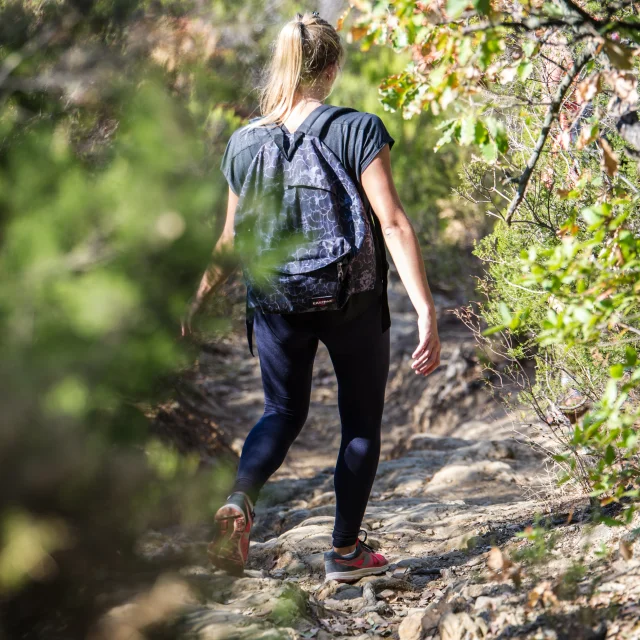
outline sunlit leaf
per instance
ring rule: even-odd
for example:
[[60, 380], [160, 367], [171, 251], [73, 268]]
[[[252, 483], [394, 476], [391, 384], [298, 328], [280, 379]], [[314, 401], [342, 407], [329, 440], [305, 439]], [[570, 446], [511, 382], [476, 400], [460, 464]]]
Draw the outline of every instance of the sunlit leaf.
[[589, 102], [602, 90], [602, 77], [600, 73], [595, 73], [579, 83], [575, 91], [576, 103], [581, 104], [585, 102]]
[[455, 20], [461, 16], [463, 12], [467, 9], [470, 3], [469, 0], [447, 0], [446, 10], [450, 18]]
[[502, 331], [504, 331], [507, 326], [508, 325], [498, 325], [489, 328], [483, 331], [482, 334], [484, 336], [488, 336], [493, 335]]
[[498, 157], [498, 147], [495, 141], [491, 140], [481, 146], [482, 154], [487, 163], [491, 164], [495, 163]]
[[591, 226], [602, 224], [604, 222], [604, 218], [597, 212], [592, 208], [588, 207], [581, 210], [581, 215], [586, 222]]
[[500, 315], [504, 323], [508, 325], [512, 322], [512, 315], [508, 307], [505, 303], [501, 301], [498, 306]]
[[623, 377], [624, 373], [624, 366], [621, 364], [615, 364], [610, 367], [609, 372], [610, 376], [615, 379], [619, 379]]

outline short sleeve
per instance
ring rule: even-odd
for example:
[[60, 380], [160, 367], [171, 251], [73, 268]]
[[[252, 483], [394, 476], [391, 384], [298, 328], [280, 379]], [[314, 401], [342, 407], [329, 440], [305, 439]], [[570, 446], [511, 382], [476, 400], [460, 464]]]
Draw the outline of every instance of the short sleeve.
[[368, 114], [368, 117], [363, 124], [361, 141], [362, 147], [360, 155], [359, 170], [360, 176], [383, 148], [388, 143], [390, 150], [396, 141], [389, 133], [381, 119], [377, 116], [373, 114]]
[[242, 179], [241, 154], [238, 150], [237, 137], [237, 131], [230, 138], [222, 158], [220, 168], [228, 183], [232, 191], [239, 196], [242, 186]]

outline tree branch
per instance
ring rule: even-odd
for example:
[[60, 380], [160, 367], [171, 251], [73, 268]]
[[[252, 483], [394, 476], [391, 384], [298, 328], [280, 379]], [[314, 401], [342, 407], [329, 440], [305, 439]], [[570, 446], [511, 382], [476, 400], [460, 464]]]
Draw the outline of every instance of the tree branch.
[[572, 0], [560, 0], [560, 3], [566, 7], [570, 11], [580, 16], [584, 22], [591, 25], [597, 30], [606, 24], [604, 23], [593, 16]]
[[569, 88], [584, 66], [594, 55], [596, 48], [593, 44], [575, 61], [573, 67], [564, 77], [558, 86], [554, 97], [546, 113], [545, 119], [534, 149], [522, 174], [519, 179], [516, 193], [508, 207], [505, 220], [509, 225], [514, 214], [522, 202], [531, 177], [545, 144], [553, 123], [559, 112], [562, 103]]

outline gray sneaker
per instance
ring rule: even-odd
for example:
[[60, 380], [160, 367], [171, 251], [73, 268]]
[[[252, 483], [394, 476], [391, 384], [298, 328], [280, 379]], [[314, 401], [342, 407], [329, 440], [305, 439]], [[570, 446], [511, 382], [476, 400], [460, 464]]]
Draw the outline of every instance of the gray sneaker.
[[366, 576], [384, 573], [390, 565], [383, 555], [374, 552], [372, 548], [365, 543], [366, 539], [366, 532], [362, 531], [365, 535], [365, 541], [358, 539], [356, 543], [356, 548], [352, 553], [345, 555], [341, 555], [332, 550], [324, 554], [326, 580], [350, 581], [354, 581]]

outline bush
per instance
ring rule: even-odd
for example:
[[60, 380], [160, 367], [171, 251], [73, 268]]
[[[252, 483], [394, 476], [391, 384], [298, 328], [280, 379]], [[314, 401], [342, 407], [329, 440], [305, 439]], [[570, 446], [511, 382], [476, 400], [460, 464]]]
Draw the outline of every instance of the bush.
[[[638, 424], [640, 417], [637, 389], [640, 377], [637, 361], [638, 329], [638, 181], [634, 158], [637, 154], [637, 52], [640, 41], [640, 24], [630, 8], [589, 3], [587, 8], [572, 2], [527, 3], [523, 2], [494, 3], [451, 0], [445, 6], [411, 1], [396, 2], [389, 13], [381, 11], [385, 2], [364, 3], [351, 31], [367, 48], [377, 42], [412, 54], [411, 64], [382, 84], [386, 104], [410, 117], [428, 108], [435, 115], [445, 114], [438, 149], [454, 142], [479, 151], [462, 173], [461, 196], [475, 205], [480, 203], [497, 222], [493, 231], [477, 245], [476, 255], [487, 265], [480, 282], [479, 324], [471, 321], [492, 365], [510, 377], [540, 420], [544, 440], [532, 440], [559, 468], [559, 482], [573, 481], [602, 505], [617, 501], [621, 509], [600, 517], [610, 524], [630, 522], [638, 494]], [[536, 363], [535, 377], [530, 376], [527, 361]], [[482, 336], [478, 324], [490, 327]]]

